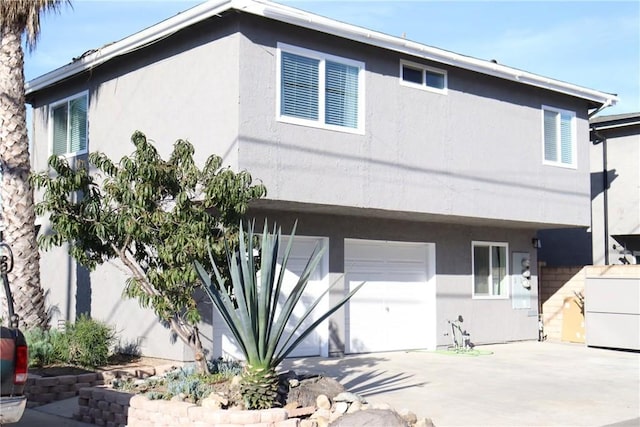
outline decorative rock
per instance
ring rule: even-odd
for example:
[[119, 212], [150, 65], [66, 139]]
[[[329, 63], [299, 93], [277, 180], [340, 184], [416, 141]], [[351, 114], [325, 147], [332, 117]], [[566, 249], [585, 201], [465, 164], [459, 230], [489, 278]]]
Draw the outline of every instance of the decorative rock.
[[354, 393], [348, 392], [341, 392], [332, 399], [336, 402], [344, 402], [351, 403], [355, 402], [366, 403], [365, 399], [358, 395]]
[[290, 388], [298, 387], [300, 383], [301, 382], [297, 379], [293, 378], [288, 380], [288, 384]]
[[329, 419], [329, 423], [331, 423], [333, 422], [342, 416], [344, 414], [333, 412], [331, 412], [330, 415]]
[[363, 409], [363, 404], [358, 401], [354, 401], [356, 402], [351, 403], [348, 408], [347, 413], [353, 413], [359, 411]]
[[238, 375], [235, 375], [231, 380], [231, 386], [234, 387], [238, 387], [240, 386], [242, 381], [242, 377]]
[[284, 405], [284, 409], [288, 410], [292, 410], [297, 408], [300, 407], [299, 403], [295, 401], [291, 402], [290, 402]]
[[316, 424], [315, 420], [308, 419], [304, 419], [300, 421], [299, 427], [317, 427], [317, 422]]
[[327, 418], [323, 417], [319, 417], [315, 419], [315, 421], [318, 427], [328, 427], [329, 425], [329, 421]]
[[337, 395], [345, 390], [343, 385], [331, 377], [319, 377], [313, 377], [302, 379], [297, 387], [290, 388], [286, 397], [286, 402], [297, 401], [302, 407], [315, 405], [317, 397], [322, 394], [330, 398]]
[[221, 402], [215, 399], [211, 398], [206, 398], [201, 401], [201, 405], [203, 408], [217, 410], [222, 409], [222, 406]]
[[185, 399], [179, 394], [174, 396], [170, 399], [171, 401], [184, 402]]
[[333, 412], [340, 415], [346, 413], [349, 408], [349, 403], [348, 403], [344, 401], [340, 401], [336, 402], [333, 408]]
[[207, 397], [210, 399], [216, 400], [217, 401], [223, 406], [229, 405], [228, 404], [228, 399], [215, 392], [213, 392]]
[[435, 426], [430, 418], [421, 418], [421, 419], [417, 421], [414, 425], [414, 427], [435, 427]]
[[417, 420], [417, 418], [416, 414], [405, 408], [402, 409], [396, 412], [409, 424], [412, 425], [416, 424]]
[[310, 416], [311, 419], [315, 419], [322, 418], [329, 419], [331, 413], [329, 409], [319, 408]]
[[311, 406], [307, 407], [303, 407], [287, 410], [288, 416], [290, 418], [304, 417], [307, 416], [314, 414], [316, 410], [316, 406]]
[[370, 409], [365, 411], [358, 411], [350, 414], [346, 414], [340, 417], [331, 423], [330, 427], [359, 427], [374, 426], [397, 427], [406, 427], [409, 425], [396, 412], [389, 410]]
[[321, 409], [325, 409], [329, 410], [331, 407], [331, 403], [329, 399], [326, 395], [322, 394], [320, 394], [316, 399], [316, 406]]
[[371, 409], [374, 409], [388, 411], [393, 411], [393, 409], [389, 404], [385, 403], [374, 403], [372, 404], [371, 405]]

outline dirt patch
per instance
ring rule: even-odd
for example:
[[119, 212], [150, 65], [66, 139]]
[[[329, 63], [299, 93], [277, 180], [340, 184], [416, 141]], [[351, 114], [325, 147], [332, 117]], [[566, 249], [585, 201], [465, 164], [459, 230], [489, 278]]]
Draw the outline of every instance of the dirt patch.
[[50, 377], [70, 375], [78, 375], [95, 372], [95, 371], [82, 368], [74, 366], [66, 365], [52, 365], [36, 368], [29, 368], [28, 372], [31, 374], [38, 375], [44, 377]]
[[110, 357], [107, 365], [93, 369], [73, 365], [61, 364], [57, 364], [40, 367], [33, 367], [28, 369], [30, 374], [39, 375], [43, 377], [50, 377], [68, 375], [77, 375], [89, 373], [109, 371], [116, 369], [123, 369], [145, 367], [154, 367], [172, 364], [170, 360], [122, 354], [117, 354]]

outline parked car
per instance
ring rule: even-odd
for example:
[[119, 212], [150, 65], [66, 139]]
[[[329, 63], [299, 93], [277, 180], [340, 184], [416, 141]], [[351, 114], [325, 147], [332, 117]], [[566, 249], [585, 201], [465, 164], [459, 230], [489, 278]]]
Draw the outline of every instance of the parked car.
[[0, 274], [2, 278], [6, 298], [8, 318], [6, 322], [8, 326], [0, 325], [0, 425], [18, 422], [24, 413], [27, 399], [23, 394], [28, 372], [28, 347], [24, 335], [18, 328], [18, 318], [14, 312], [13, 300], [8, 281], [7, 274], [13, 266], [13, 258], [9, 246], [4, 243], [0, 242]]

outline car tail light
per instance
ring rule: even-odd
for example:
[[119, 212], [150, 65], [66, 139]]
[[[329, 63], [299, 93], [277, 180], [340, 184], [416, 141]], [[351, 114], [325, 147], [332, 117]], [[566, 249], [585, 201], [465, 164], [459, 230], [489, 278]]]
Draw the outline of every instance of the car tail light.
[[27, 381], [28, 365], [28, 347], [25, 345], [18, 345], [16, 348], [16, 355], [14, 377], [14, 384], [23, 384]]

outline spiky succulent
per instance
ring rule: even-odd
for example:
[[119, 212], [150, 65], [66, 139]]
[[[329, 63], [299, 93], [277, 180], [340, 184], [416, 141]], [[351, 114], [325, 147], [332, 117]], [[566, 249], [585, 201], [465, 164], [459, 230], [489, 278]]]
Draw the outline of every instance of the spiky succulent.
[[266, 222], [260, 240], [260, 259], [259, 266], [253, 255], [255, 238], [252, 224], [245, 233], [241, 223], [237, 251], [232, 252], [227, 245], [227, 259], [232, 286], [227, 286], [218, 266], [212, 258], [213, 273], [209, 274], [199, 262], [195, 264], [205, 291], [217, 308], [236, 340], [246, 360], [246, 367], [243, 375], [242, 392], [245, 403], [249, 409], [266, 409], [276, 405], [278, 381], [275, 368], [322, 322], [346, 303], [362, 284], [354, 289], [339, 302], [304, 329], [303, 324], [331, 288], [327, 288], [295, 323], [290, 332], [285, 336], [285, 328], [292, 319], [292, 314], [324, 252], [324, 248], [316, 248], [296, 283], [279, 308], [278, 301], [282, 299], [282, 289], [286, 268], [295, 234], [295, 225], [278, 269], [279, 250], [282, 239], [281, 229], [274, 226], [273, 232], [269, 233]]

